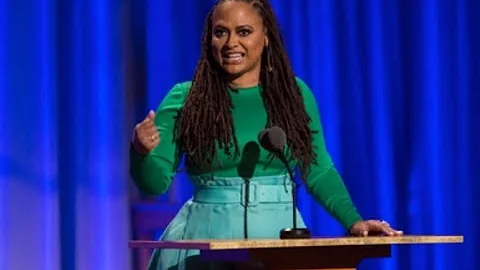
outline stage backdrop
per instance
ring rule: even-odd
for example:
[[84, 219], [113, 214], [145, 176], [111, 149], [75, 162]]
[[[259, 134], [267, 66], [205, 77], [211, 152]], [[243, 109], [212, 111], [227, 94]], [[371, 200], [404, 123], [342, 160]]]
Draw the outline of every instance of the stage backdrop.
[[[134, 123], [141, 120], [150, 109], [155, 109], [170, 88], [177, 82], [190, 79], [199, 54], [200, 33], [206, 13], [213, 1], [186, 0], [182, 1], [44, 0], [0, 0], [0, 269], [66, 270], [70, 269], [113, 270], [130, 269], [127, 242], [130, 237], [129, 210], [129, 179], [127, 173], [127, 146]], [[272, 0], [282, 24], [290, 57], [296, 73], [308, 83], [317, 97], [329, 150], [364, 218], [382, 218], [409, 234], [461, 234], [466, 237], [464, 245], [400, 247], [394, 249], [393, 258], [379, 262], [365, 262], [361, 268], [397, 270], [414, 269], [476, 269], [480, 239], [480, 206], [476, 201], [480, 187], [480, 119], [480, 16], [480, 2], [459, 0], [424, 1]], [[301, 190], [300, 205], [306, 220], [315, 235], [341, 235], [344, 230]], [[185, 177], [180, 175], [177, 192], [178, 200], [186, 200], [191, 194]]]

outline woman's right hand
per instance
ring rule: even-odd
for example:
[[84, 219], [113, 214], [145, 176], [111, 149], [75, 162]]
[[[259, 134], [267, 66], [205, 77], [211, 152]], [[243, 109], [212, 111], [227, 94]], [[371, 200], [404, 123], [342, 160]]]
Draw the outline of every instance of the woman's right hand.
[[155, 120], [155, 111], [150, 111], [146, 118], [141, 122], [136, 125], [133, 136], [132, 140], [132, 144], [135, 150], [136, 151], [141, 154], [147, 154], [155, 148], [160, 142], [160, 135], [154, 122]]

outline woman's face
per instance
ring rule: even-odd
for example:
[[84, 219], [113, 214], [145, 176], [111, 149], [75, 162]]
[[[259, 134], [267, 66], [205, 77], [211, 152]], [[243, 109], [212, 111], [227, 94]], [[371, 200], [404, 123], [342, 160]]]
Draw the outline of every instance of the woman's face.
[[212, 15], [212, 39], [211, 44], [214, 58], [225, 72], [236, 80], [240, 80], [246, 82], [253, 82], [258, 83], [261, 66], [261, 58], [264, 47], [269, 44], [264, 27], [262, 18], [252, 5], [246, 3], [241, 1], [228, 1], [218, 5]]

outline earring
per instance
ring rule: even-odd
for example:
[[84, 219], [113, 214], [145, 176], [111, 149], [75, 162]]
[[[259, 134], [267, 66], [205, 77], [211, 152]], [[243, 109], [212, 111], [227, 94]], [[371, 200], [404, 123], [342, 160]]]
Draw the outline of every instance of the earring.
[[270, 51], [268, 45], [267, 47], [267, 51], [266, 49], [267, 55], [267, 70], [268, 72], [272, 72], [273, 70], [273, 68], [271, 64], [271, 56]]

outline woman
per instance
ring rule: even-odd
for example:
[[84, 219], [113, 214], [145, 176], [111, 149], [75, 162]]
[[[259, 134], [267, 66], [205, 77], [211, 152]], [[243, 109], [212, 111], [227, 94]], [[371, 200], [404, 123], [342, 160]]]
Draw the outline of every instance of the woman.
[[[167, 190], [183, 156], [189, 177], [195, 189], [192, 199], [187, 201], [165, 231], [160, 240], [197, 239], [259, 238], [278, 238], [281, 229], [291, 227], [292, 223], [291, 191], [286, 166], [258, 144], [258, 134], [262, 129], [277, 126], [284, 130], [288, 139], [285, 152], [292, 167], [296, 166], [305, 185], [312, 196], [353, 235], [383, 234], [390, 235], [401, 235], [400, 231], [393, 230], [387, 223], [374, 220], [362, 220], [351, 201], [350, 197], [325, 148], [321, 124], [315, 99], [307, 85], [294, 75], [288, 59], [273, 10], [269, 2], [265, 0], [221, 0], [212, 9], [207, 17], [203, 35], [201, 56], [192, 81], [177, 84], [170, 91], [155, 112], [151, 111], [145, 119], [136, 126], [131, 147], [131, 175], [140, 190], [150, 194], [162, 194]], [[163, 250], [154, 252], [149, 269], [201, 269], [198, 259], [198, 251]], [[245, 206], [245, 184], [248, 179], [251, 184], [254, 201]], [[298, 227], [306, 226], [299, 212]]]

